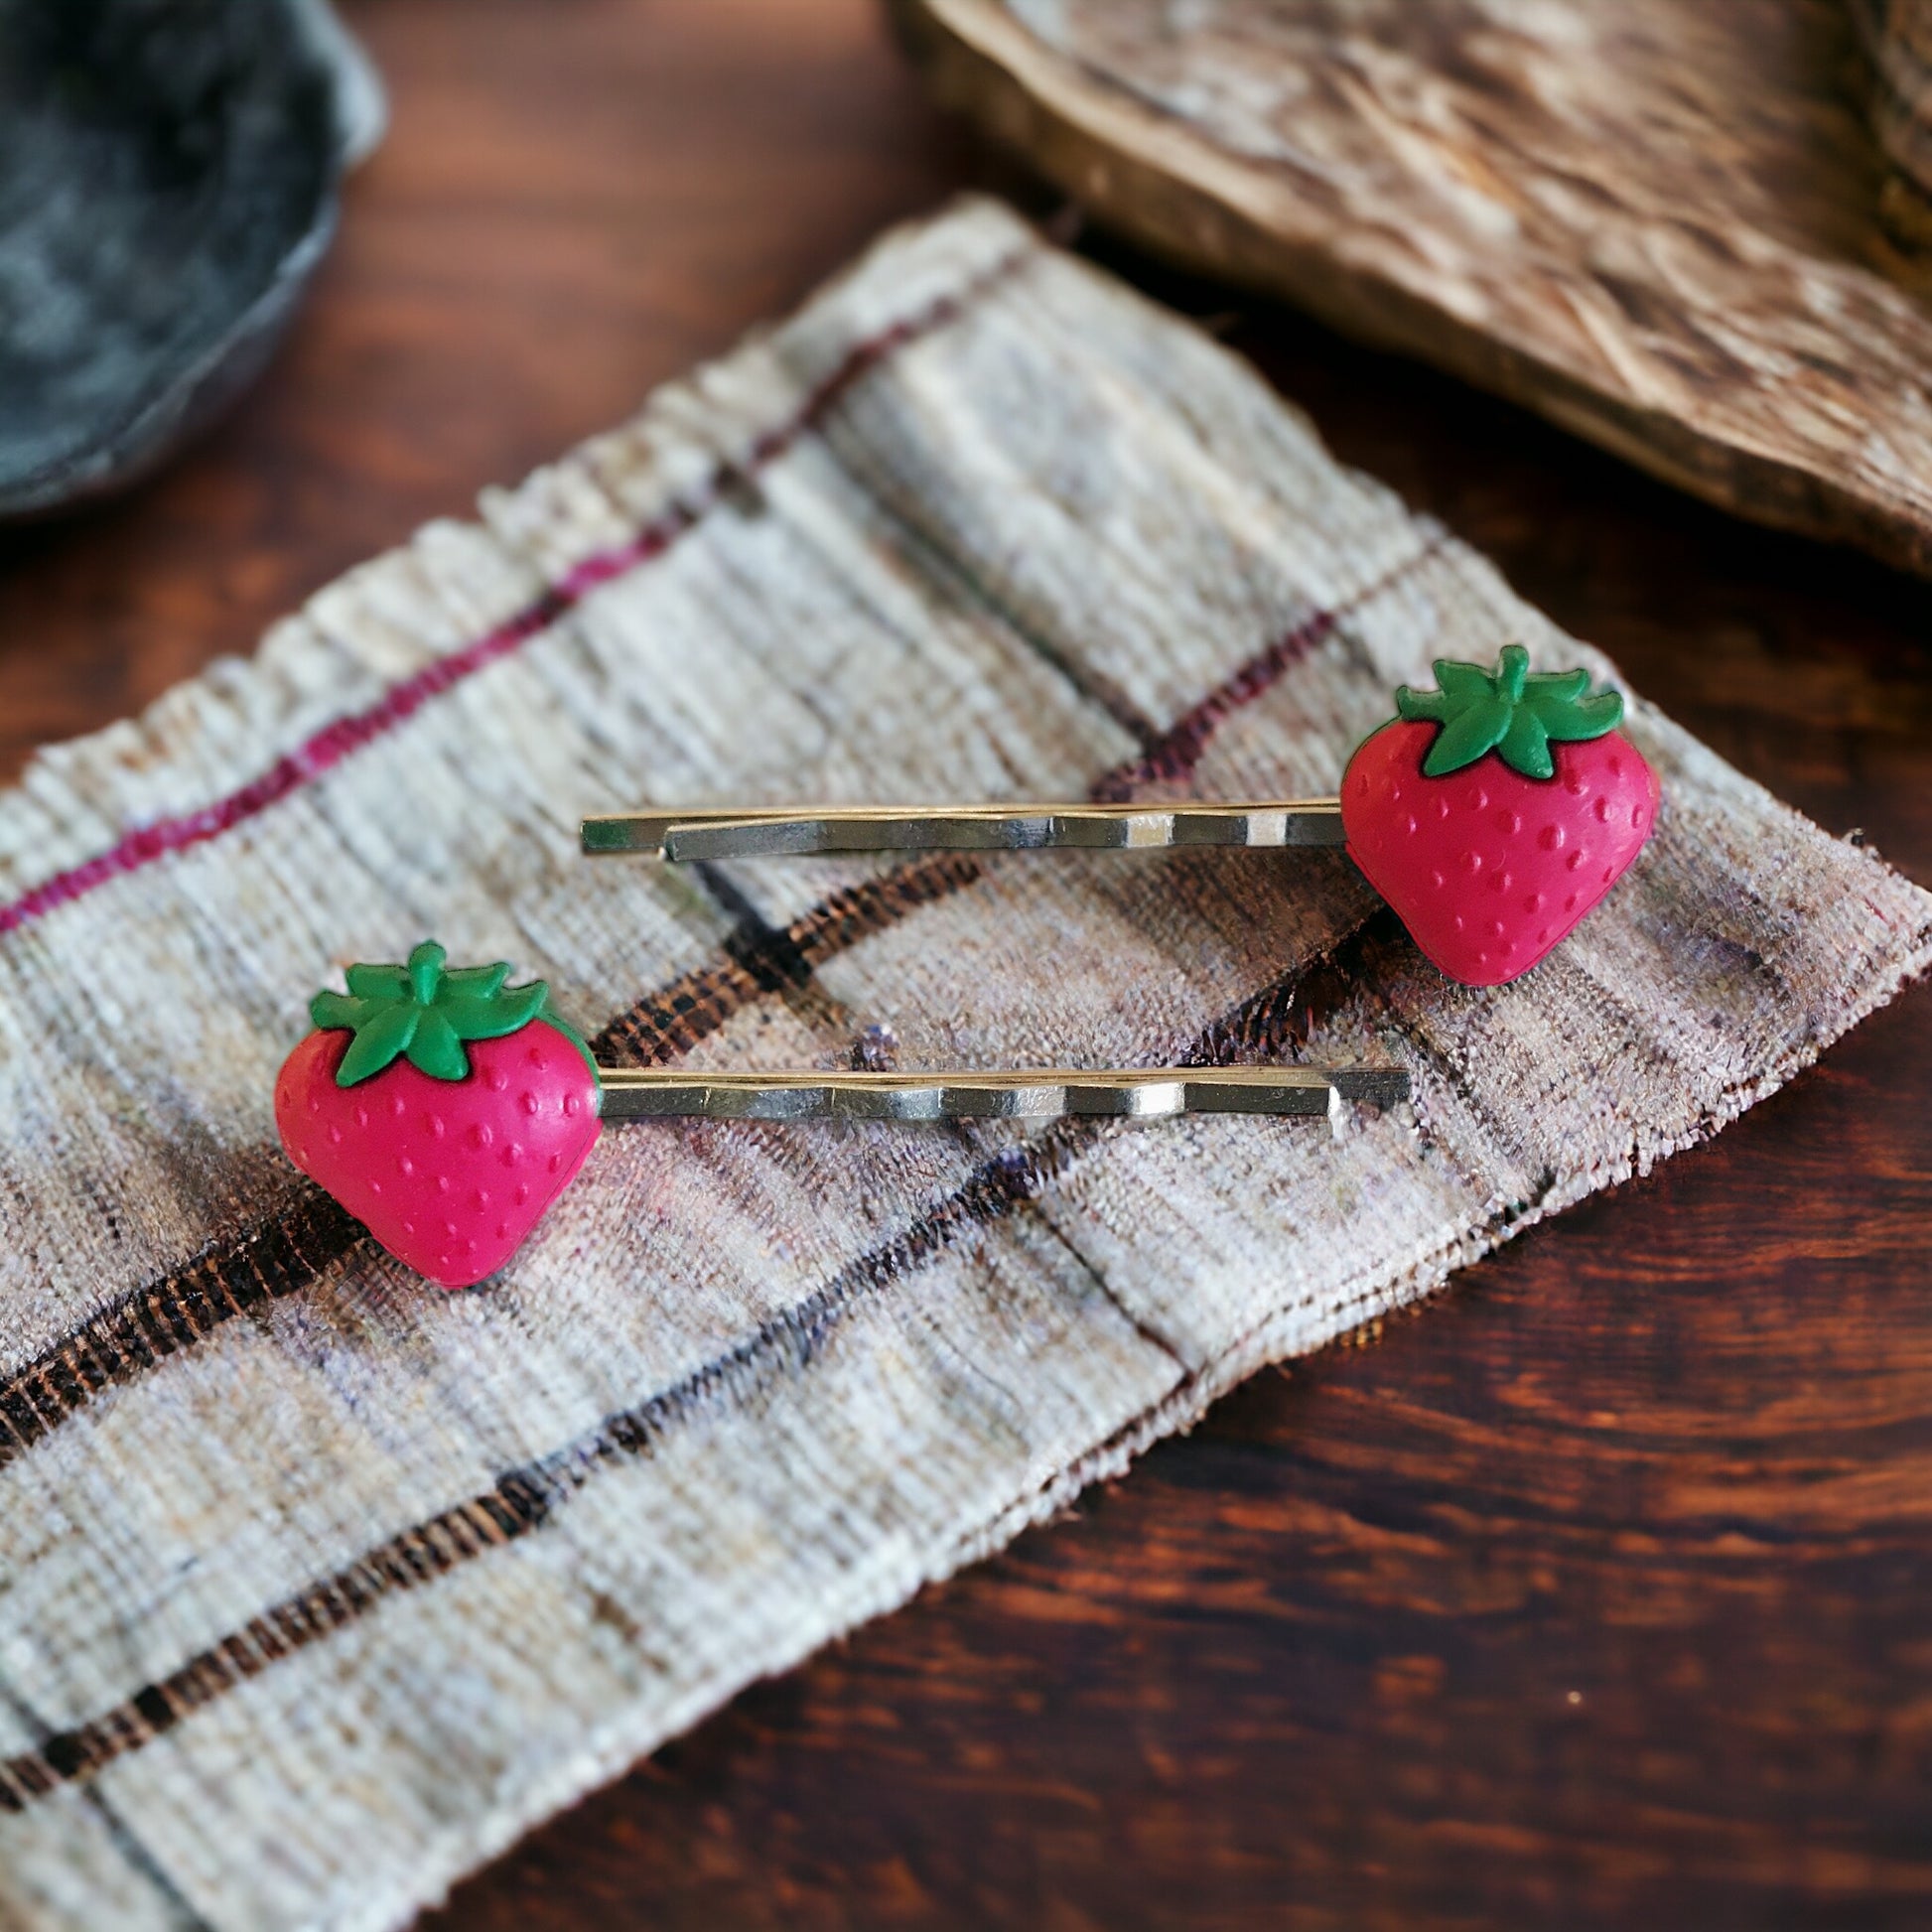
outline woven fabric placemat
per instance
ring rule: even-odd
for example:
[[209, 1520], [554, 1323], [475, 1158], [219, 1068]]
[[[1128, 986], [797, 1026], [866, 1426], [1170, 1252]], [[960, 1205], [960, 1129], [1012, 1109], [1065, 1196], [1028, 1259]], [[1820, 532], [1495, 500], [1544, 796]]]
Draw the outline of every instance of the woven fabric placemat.
[[[1506, 1235], [1710, 1134], [1802, 1066], [1932, 957], [1932, 900], [1865, 853], [1823, 835], [1636, 698], [1627, 729], [1661, 773], [1666, 806], [1635, 871], [1552, 960], [1510, 988], [1469, 992], [1436, 975], [1339, 854], [1013, 854], [674, 869], [577, 856], [578, 817], [644, 801], [1271, 795], [1327, 791], [1397, 682], [1519, 638], [1542, 660], [1613, 668], [1514, 597], [1486, 562], [1326, 454], [1306, 421], [1207, 338], [979, 202], [889, 237], [798, 316], [654, 398], [634, 421], [325, 591], [245, 663], [221, 663], [133, 722], [41, 756], [0, 806], [0, 1923], [10, 1928], [389, 1928], [526, 1828], [730, 1697], [1046, 1514], [1251, 1371], [1424, 1294]], [[424, 935], [545, 978], [609, 1058], [734, 1068], [892, 1059], [901, 1066], [1393, 1056], [1414, 1071], [1414, 1106], [1345, 1124], [1253, 1120], [919, 1130], [667, 1123], [611, 1132], [530, 1246], [497, 1281], [445, 1297], [388, 1260], [276, 1151], [270, 1088], [316, 986], [352, 958], [397, 958]]]

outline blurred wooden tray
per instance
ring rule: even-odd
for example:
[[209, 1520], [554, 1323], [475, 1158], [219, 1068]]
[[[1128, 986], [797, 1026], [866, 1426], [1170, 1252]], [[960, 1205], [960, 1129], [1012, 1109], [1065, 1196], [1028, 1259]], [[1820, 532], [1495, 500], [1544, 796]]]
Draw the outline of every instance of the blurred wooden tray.
[[1832, 0], [1549, 0], [1535, 7], [1481, 0], [890, 0], [936, 88], [1103, 217], [1159, 252], [1302, 304], [1350, 334], [1418, 355], [1534, 409], [1699, 495], [1757, 520], [1859, 545], [1894, 563], [1932, 575], [1932, 318], [1912, 292], [1885, 276], [1876, 209], [1884, 168], [1867, 131], [1852, 29]]

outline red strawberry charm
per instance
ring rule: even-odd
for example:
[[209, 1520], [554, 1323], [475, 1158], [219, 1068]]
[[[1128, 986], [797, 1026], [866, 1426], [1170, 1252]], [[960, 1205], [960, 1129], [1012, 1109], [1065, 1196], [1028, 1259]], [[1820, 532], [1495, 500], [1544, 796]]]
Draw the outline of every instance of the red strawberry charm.
[[601, 1087], [586, 1044], [551, 1009], [545, 982], [507, 987], [507, 964], [447, 971], [443, 947], [425, 942], [401, 965], [354, 965], [346, 971], [347, 995], [322, 991], [310, 1005], [316, 1029], [284, 1062], [274, 1095], [278, 1131], [290, 1159], [363, 1224], [388, 1251], [446, 1289], [469, 1287], [501, 1267], [580, 1169], [599, 1135]]
[[1597, 903], [1634, 860], [1655, 822], [1660, 793], [1653, 769], [1620, 731], [1624, 700], [1614, 691], [1589, 696], [1587, 672], [1530, 674], [1524, 648], [1510, 644], [1493, 674], [1468, 663], [1436, 660], [1437, 690], [1398, 690], [1398, 716], [1357, 748], [1341, 781], [1341, 812], [1349, 856], [1395, 910], [1425, 954], [1449, 977], [1476, 987], [1505, 983], [1531, 970]]

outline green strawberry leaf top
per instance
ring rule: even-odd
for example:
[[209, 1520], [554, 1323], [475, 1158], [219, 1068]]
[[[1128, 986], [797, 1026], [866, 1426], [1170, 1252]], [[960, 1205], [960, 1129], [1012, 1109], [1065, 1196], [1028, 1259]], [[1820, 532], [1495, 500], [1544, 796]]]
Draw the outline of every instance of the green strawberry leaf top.
[[1548, 779], [1556, 775], [1550, 743], [1588, 741], [1604, 736], [1620, 723], [1624, 708], [1622, 696], [1612, 690], [1589, 696], [1587, 671], [1530, 674], [1528, 651], [1513, 643], [1503, 648], [1494, 674], [1474, 664], [1439, 659], [1434, 663], [1439, 689], [1419, 691], [1405, 685], [1397, 691], [1397, 709], [1402, 720], [1435, 722], [1441, 726], [1422, 768], [1426, 776], [1443, 776], [1471, 764], [1493, 750], [1509, 768], [1531, 778]]
[[319, 1030], [347, 1030], [354, 1035], [335, 1077], [345, 1089], [370, 1078], [402, 1057], [432, 1078], [454, 1082], [467, 1077], [471, 1069], [466, 1042], [506, 1036], [539, 1019], [563, 1034], [596, 1071], [585, 1041], [550, 1008], [548, 983], [539, 980], [508, 988], [509, 965], [499, 962], [485, 967], [447, 969], [445, 948], [429, 941], [413, 949], [406, 966], [358, 964], [346, 969], [347, 994], [322, 991], [310, 1003], [311, 1020]]

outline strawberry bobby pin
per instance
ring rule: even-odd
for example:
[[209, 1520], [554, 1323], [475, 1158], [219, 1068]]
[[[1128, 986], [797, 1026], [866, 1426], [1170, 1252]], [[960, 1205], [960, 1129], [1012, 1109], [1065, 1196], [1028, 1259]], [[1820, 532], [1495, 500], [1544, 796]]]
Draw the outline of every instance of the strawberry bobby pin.
[[999, 850], [1342, 846], [1433, 963], [1451, 979], [1473, 986], [1501, 985], [1531, 970], [1600, 901], [1635, 859], [1655, 823], [1660, 793], [1653, 769], [1620, 730], [1624, 699], [1613, 690], [1590, 695], [1587, 672], [1531, 673], [1526, 649], [1509, 644], [1492, 673], [1472, 664], [1436, 660], [1437, 690], [1398, 689], [1396, 717], [1362, 742], [1345, 768], [1339, 797], [1205, 804], [1085, 803], [908, 807], [709, 807], [590, 817], [582, 824], [586, 855], [648, 855], [674, 862], [897, 850]]
[[[1401, 1067], [1267, 1065], [904, 1073], [803, 1070], [749, 1074], [601, 1066], [540, 980], [511, 986], [507, 964], [451, 969], [442, 946], [426, 941], [401, 965], [351, 965], [345, 992], [323, 991], [310, 1004], [315, 1030], [284, 1062], [274, 1095], [278, 1130], [289, 1157], [401, 1260], [444, 1288], [468, 1287], [500, 1269], [583, 1166], [604, 1124], [687, 1116], [720, 1120], [928, 1122], [967, 1119], [1040, 1120], [1073, 1114], [1151, 1121], [1206, 1112], [1339, 1117], [1345, 1102], [1383, 1105], [1408, 1097], [1410, 1076]], [[880, 850], [1342, 846], [1445, 974], [1472, 985], [1494, 985], [1527, 973], [1600, 900], [1635, 858], [1655, 820], [1660, 792], [1653, 771], [1621, 732], [1621, 696], [1589, 693], [1587, 673], [1531, 674], [1526, 651], [1510, 645], [1494, 671], [1439, 659], [1436, 691], [1399, 690], [1397, 718], [1370, 736], [1348, 761], [1339, 798], [1233, 804], [665, 809], [585, 820], [582, 845], [588, 854], [654, 854], [672, 862]]]

